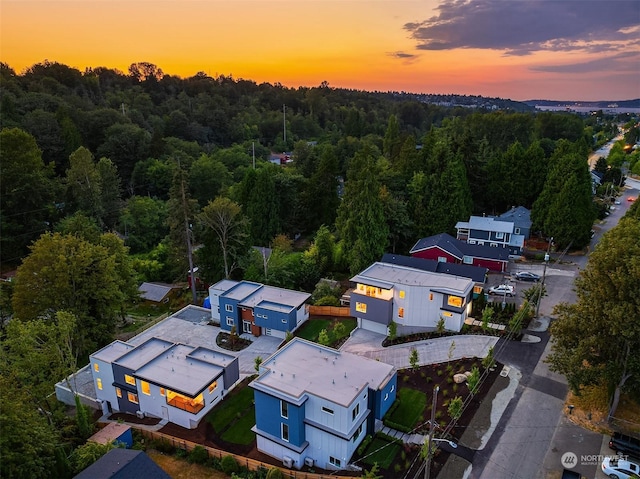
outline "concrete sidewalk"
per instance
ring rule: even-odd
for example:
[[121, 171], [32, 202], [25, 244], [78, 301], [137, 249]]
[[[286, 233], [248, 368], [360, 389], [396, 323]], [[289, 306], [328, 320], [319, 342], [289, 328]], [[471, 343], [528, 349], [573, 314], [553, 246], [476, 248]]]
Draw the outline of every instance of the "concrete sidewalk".
[[382, 347], [382, 342], [386, 336], [358, 328], [353, 331], [351, 336], [342, 346], [340, 350], [377, 360], [394, 366], [399, 369], [405, 369], [410, 367], [409, 357], [411, 349], [415, 348], [418, 353], [420, 366], [425, 365], [441, 363], [459, 359], [476, 357], [483, 358], [488, 354], [489, 348], [495, 346], [498, 340], [496, 336], [470, 335], [461, 335], [431, 339], [386, 347]]

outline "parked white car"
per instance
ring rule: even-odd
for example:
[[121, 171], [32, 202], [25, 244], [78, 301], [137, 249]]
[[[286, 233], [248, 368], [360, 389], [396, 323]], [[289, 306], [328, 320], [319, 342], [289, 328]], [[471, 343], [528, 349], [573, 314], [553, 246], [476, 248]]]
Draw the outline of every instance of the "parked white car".
[[615, 457], [605, 457], [601, 466], [602, 471], [611, 479], [632, 479], [640, 477], [640, 465], [633, 462]]
[[514, 286], [505, 284], [501, 284], [501, 285], [491, 287], [488, 291], [490, 295], [503, 295], [510, 296], [508, 297], [514, 296], [515, 292]]

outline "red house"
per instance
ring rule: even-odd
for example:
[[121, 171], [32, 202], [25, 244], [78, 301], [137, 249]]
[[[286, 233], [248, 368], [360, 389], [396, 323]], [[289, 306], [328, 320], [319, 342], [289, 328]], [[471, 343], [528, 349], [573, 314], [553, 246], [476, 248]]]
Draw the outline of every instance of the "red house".
[[509, 262], [509, 253], [507, 249], [503, 248], [472, 244], [461, 241], [445, 233], [442, 233], [437, 235], [421, 239], [411, 248], [410, 252], [411, 256], [420, 258], [452, 263], [463, 264], [487, 268], [492, 271], [503, 272], [507, 270]]

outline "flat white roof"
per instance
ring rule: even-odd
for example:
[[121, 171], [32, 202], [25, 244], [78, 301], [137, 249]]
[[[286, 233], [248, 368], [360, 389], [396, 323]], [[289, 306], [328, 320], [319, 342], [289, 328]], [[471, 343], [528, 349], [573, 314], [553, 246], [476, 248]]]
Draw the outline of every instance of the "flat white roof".
[[512, 233], [514, 228], [513, 222], [502, 220], [497, 220], [492, 217], [485, 217], [471, 216], [468, 223], [470, 229], [499, 232], [508, 233]]
[[[170, 389], [193, 397], [204, 389], [218, 376], [223, 372], [224, 366], [214, 364], [210, 361], [217, 355], [214, 351], [208, 351], [212, 358], [207, 361], [206, 352], [200, 350], [200, 354], [204, 356], [203, 360], [189, 356], [195, 348], [182, 344], [176, 344], [159, 355], [135, 372], [135, 376], [158, 385], [166, 386]], [[224, 355], [219, 355], [222, 361]], [[227, 359], [226, 364], [231, 361]]]
[[133, 349], [135, 347], [131, 345], [119, 340], [117, 340], [90, 355], [90, 357], [103, 361], [111, 363]]
[[146, 364], [164, 351], [171, 347], [174, 343], [158, 338], [154, 337], [132, 349], [128, 352], [116, 360], [114, 363], [129, 369], [135, 372], [142, 366]]
[[471, 279], [447, 274], [431, 272], [393, 264], [387, 263], [376, 262], [362, 272], [351, 279], [352, 281], [365, 284], [370, 284], [374, 286], [378, 284], [389, 284], [398, 285], [417, 286], [429, 288], [435, 288], [439, 290], [445, 289], [454, 292], [465, 294], [469, 289], [473, 287], [473, 282]]
[[250, 384], [256, 389], [273, 394], [280, 394], [301, 400], [306, 393], [346, 407], [351, 404], [360, 392], [365, 388], [379, 389], [385, 385], [395, 372], [393, 366], [353, 354], [339, 351], [300, 339], [296, 337], [262, 363], [261, 367], [267, 370]]

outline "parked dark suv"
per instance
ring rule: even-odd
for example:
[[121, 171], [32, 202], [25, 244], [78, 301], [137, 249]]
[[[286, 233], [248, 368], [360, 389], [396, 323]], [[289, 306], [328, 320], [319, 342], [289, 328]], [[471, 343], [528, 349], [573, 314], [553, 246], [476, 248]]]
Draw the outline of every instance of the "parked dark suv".
[[611, 436], [609, 443], [609, 447], [614, 450], [620, 453], [640, 458], [640, 439], [622, 433], [616, 432]]

